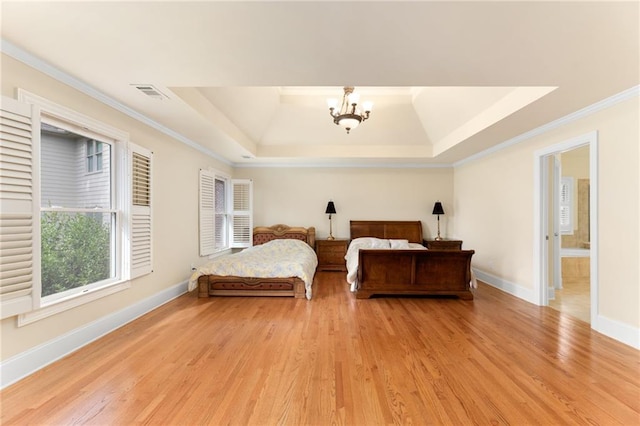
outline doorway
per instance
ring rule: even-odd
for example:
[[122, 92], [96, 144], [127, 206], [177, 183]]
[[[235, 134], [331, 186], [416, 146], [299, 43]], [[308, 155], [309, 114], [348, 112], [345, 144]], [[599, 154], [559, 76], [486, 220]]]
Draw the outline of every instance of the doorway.
[[597, 274], [597, 133], [593, 132], [535, 152], [534, 180], [536, 185], [534, 201], [535, 211], [534, 284], [540, 305], [549, 306], [593, 325], [597, 314], [598, 289]]

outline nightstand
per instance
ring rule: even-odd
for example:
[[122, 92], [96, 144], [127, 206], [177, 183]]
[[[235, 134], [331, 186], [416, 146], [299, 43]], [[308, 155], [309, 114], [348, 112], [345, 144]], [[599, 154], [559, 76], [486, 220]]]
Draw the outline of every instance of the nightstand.
[[317, 269], [320, 271], [346, 271], [346, 264], [345, 257], [349, 240], [343, 239], [335, 239], [333, 240], [316, 240], [316, 252], [318, 259], [318, 265]]
[[424, 243], [428, 249], [439, 250], [461, 250], [463, 241], [459, 240], [450, 240], [444, 239], [442, 240], [425, 240]]

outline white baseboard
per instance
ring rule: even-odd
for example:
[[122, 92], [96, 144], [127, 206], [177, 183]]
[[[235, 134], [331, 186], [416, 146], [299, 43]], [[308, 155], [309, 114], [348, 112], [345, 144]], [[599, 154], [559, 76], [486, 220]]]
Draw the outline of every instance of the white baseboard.
[[145, 314], [174, 299], [187, 292], [187, 281], [184, 281], [126, 308], [62, 335], [10, 358], [0, 363], [0, 390], [37, 371], [90, 343]]
[[[640, 329], [605, 317], [601, 315], [597, 315], [596, 324], [591, 324], [591, 328], [597, 332], [612, 338], [620, 342], [640, 350]], [[503, 279], [477, 269], [473, 267], [473, 271], [477, 279], [491, 286], [531, 303], [536, 304], [533, 295], [533, 291], [522, 287]]]
[[472, 268], [477, 279], [496, 288], [531, 303], [536, 304], [533, 290], [525, 288], [496, 276], [480, 270], [476, 268]]
[[598, 332], [636, 349], [640, 349], [640, 329], [627, 324], [622, 323], [618, 321], [607, 318], [601, 315], [597, 315], [596, 319], [597, 323], [591, 325], [594, 330]]

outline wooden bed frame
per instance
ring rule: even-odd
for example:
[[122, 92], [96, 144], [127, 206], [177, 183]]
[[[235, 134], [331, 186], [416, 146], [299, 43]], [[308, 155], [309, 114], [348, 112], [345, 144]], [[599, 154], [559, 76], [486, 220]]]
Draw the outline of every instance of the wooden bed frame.
[[[357, 298], [368, 298], [375, 294], [394, 295], [432, 295], [455, 296], [468, 300], [473, 299], [473, 294], [470, 290], [471, 274], [471, 260], [474, 250], [445, 251], [441, 250], [385, 250], [361, 249], [359, 253]], [[421, 221], [351, 221], [351, 238], [366, 237], [374, 237], [388, 239], [406, 239], [410, 242], [423, 244]]]
[[[298, 277], [278, 278], [256, 278], [232, 276], [205, 275], [198, 277], [198, 297], [221, 296], [291, 296], [297, 298], [306, 298], [304, 281]], [[259, 245], [275, 239], [296, 239], [304, 241], [315, 249], [315, 227], [291, 227], [281, 224], [269, 227], [255, 227], [253, 231], [253, 245]]]

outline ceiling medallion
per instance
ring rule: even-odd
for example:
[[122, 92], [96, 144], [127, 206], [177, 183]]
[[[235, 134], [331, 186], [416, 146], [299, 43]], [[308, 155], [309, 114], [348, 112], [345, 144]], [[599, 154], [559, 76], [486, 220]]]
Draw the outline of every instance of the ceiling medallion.
[[364, 102], [362, 105], [363, 113], [358, 106], [359, 96], [354, 91], [354, 87], [349, 86], [345, 86], [341, 105], [338, 110], [338, 99], [328, 99], [328, 103], [330, 114], [333, 118], [334, 123], [346, 129], [347, 134], [349, 134], [350, 130], [355, 128], [362, 122], [368, 119], [372, 108], [372, 102]]

